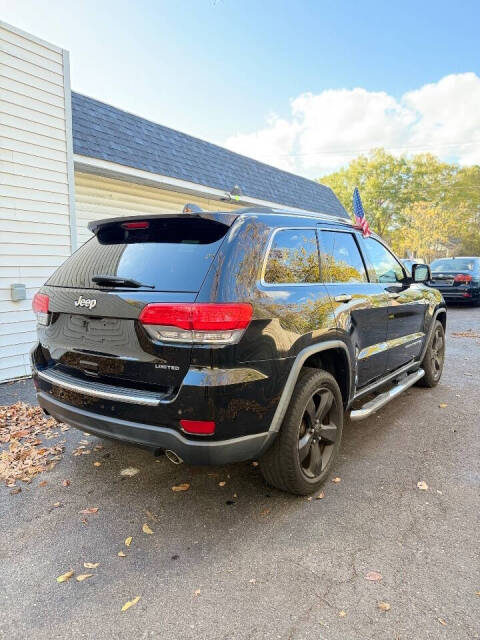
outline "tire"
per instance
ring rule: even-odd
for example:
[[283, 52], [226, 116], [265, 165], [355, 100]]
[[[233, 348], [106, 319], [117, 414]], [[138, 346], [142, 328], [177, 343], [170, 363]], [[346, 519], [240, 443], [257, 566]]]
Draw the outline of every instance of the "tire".
[[326, 371], [305, 368], [300, 374], [279, 433], [273, 444], [260, 461], [260, 467], [266, 482], [281, 490], [298, 495], [307, 495], [316, 491], [324, 482], [331, 471], [339, 451], [343, 428], [343, 401], [340, 389], [334, 377]]
[[421, 366], [424, 370], [425, 374], [417, 383], [418, 386], [429, 388], [435, 387], [440, 380], [443, 371], [445, 352], [445, 334], [443, 326], [440, 321], [436, 320], [434, 328], [423, 360]]

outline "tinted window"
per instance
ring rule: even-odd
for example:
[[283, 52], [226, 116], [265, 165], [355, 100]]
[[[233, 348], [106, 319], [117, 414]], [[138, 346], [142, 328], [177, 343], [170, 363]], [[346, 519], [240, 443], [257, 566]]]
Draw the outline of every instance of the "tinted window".
[[55, 286], [87, 288], [100, 288], [90, 279], [96, 275], [110, 275], [133, 279], [162, 291], [183, 291], [198, 292], [207, 272], [229, 227], [214, 221], [203, 219], [170, 218], [150, 220], [147, 229], [126, 229], [119, 222], [100, 229], [97, 236], [93, 237], [78, 250], [52, 275], [47, 284]]
[[280, 230], [275, 233], [268, 257], [264, 277], [265, 283], [308, 283], [319, 282], [319, 267], [316, 234], [313, 229], [297, 229], [293, 230]]
[[455, 258], [451, 259], [442, 259], [436, 260], [431, 263], [431, 270], [436, 272], [443, 271], [474, 271], [476, 261], [471, 258]]
[[365, 238], [364, 244], [369, 260], [377, 277], [378, 282], [384, 283], [397, 282], [401, 282], [404, 277], [404, 273], [400, 264], [390, 251], [389, 251], [379, 242], [372, 238]]
[[350, 283], [363, 282], [367, 281], [367, 277], [364, 264], [358, 247], [352, 234], [348, 233], [338, 232], [322, 231], [321, 236], [321, 260], [322, 278], [325, 282], [329, 282], [333, 283], [337, 282]]

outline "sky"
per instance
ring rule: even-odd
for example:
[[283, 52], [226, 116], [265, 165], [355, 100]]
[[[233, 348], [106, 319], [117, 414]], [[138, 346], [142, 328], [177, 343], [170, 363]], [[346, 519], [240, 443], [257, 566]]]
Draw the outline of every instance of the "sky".
[[340, 168], [361, 153], [380, 145], [394, 153], [431, 152], [446, 160], [467, 164], [480, 163], [480, 2], [476, 0], [433, 0], [393, 2], [365, 0], [123, 0], [0, 0], [0, 19], [70, 51], [72, 89], [173, 128], [313, 179]]

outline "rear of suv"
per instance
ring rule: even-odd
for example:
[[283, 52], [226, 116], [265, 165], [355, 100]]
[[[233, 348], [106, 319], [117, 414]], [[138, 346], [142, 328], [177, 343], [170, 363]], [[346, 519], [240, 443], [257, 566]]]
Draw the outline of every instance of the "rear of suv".
[[171, 461], [213, 465], [258, 458], [267, 482], [298, 495], [315, 491], [330, 473], [340, 446], [345, 411], [354, 419], [365, 418], [412, 384], [436, 385], [442, 373], [445, 344], [445, 306], [439, 292], [424, 285], [431, 275], [426, 265], [413, 265], [411, 277], [378, 237], [366, 238], [346, 220], [315, 214], [259, 209], [212, 213], [172, 214], [104, 220], [89, 225], [95, 235], [61, 266], [34, 298], [39, 340], [31, 355], [39, 404], [53, 417], [98, 436], [110, 437], [166, 452]]

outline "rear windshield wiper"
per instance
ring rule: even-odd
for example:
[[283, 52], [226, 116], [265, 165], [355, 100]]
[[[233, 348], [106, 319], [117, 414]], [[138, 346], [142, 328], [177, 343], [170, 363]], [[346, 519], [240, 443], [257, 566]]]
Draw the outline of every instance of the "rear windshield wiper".
[[118, 276], [108, 275], [96, 275], [91, 278], [92, 282], [101, 285], [117, 287], [130, 287], [137, 288], [144, 287], [154, 289], [155, 285], [148, 284], [142, 283], [134, 279], [127, 278], [123, 278]]

